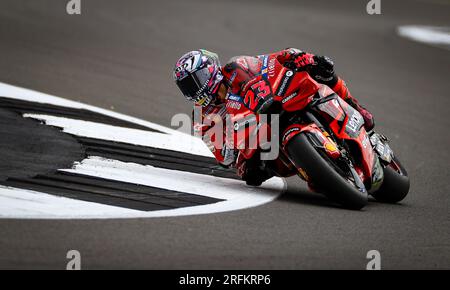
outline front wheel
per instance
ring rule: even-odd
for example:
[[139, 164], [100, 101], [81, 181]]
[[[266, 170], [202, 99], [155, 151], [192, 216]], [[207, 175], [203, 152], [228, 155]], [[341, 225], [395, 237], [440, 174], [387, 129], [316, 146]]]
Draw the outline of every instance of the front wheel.
[[323, 157], [312, 144], [309, 138], [302, 132], [291, 139], [286, 148], [290, 158], [297, 168], [302, 168], [306, 173], [314, 185], [321, 189], [326, 196], [347, 208], [357, 210], [362, 208], [367, 204], [368, 200], [367, 192], [364, 187], [358, 186], [358, 180], [352, 180], [351, 174], [349, 168], [348, 172], [343, 172], [336, 167], [333, 163], [324, 156]]
[[410, 185], [410, 181], [407, 172], [398, 159], [394, 157], [391, 163], [384, 167], [384, 179], [382, 184], [380, 188], [375, 192], [371, 194], [377, 201], [389, 203], [395, 203], [399, 202], [405, 198], [409, 191]]

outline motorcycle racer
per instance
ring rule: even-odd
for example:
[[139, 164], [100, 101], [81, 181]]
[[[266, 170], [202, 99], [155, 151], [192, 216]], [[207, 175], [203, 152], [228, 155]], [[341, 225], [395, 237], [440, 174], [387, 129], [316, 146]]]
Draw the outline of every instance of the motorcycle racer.
[[[202, 49], [189, 52], [183, 55], [176, 63], [173, 74], [175, 82], [187, 100], [192, 101], [197, 106], [201, 106], [201, 122], [193, 122], [194, 130], [203, 136], [213, 125], [215, 120], [202, 121], [212, 116], [219, 116], [225, 118], [227, 103], [231, 104], [234, 96], [244, 96], [252, 85], [262, 78], [268, 78], [273, 77], [273, 65], [268, 60], [268, 56], [275, 58], [284, 66], [293, 70], [304, 70], [318, 83], [325, 84], [360, 113], [364, 120], [366, 130], [371, 131], [374, 127], [374, 120], [372, 114], [360, 104], [350, 93], [344, 81], [335, 73], [333, 61], [329, 57], [316, 55], [293, 48], [289, 48], [268, 55], [250, 56], [240, 56], [234, 57], [225, 65], [221, 67], [218, 55], [212, 52]], [[238, 175], [249, 185], [258, 185], [274, 175], [257, 156], [247, 161], [232, 148], [227, 148], [226, 144], [222, 150], [212, 150], [217, 161], [223, 166], [234, 166], [237, 170]]]

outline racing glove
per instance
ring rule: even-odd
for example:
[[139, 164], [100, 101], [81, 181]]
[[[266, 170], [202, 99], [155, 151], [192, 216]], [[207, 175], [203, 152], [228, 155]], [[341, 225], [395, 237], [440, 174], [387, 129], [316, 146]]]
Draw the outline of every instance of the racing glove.
[[283, 65], [292, 70], [303, 70], [314, 63], [315, 62], [313, 54], [307, 53], [295, 48], [291, 48], [284, 50], [278, 57], [278, 59]]
[[284, 51], [278, 59], [288, 68], [296, 71], [303, 70], [308, 72], [312, 78], [318, 82], [332, 87], [336, 85], [338, 78], [334, 70], [334, 64], [331, 58], [324, 56], [319, 56], [296, 49], [292, 48]]
[[302, 52], [293, 56], [293, 62], [295, 66], [298, 69], [296, 70], [301, 69], [314, 64], [315, 60], [314, 59], [314, 55], [309, 53]]
[[335, 86], [338, 80], [338, 78], [334, 70], [334, 63], [332, 59], [326, 56], [314, 56], [314, 63], [308, 67], [308, 72], [312, 78], [318, 82], [326, 85], [331, 88]]

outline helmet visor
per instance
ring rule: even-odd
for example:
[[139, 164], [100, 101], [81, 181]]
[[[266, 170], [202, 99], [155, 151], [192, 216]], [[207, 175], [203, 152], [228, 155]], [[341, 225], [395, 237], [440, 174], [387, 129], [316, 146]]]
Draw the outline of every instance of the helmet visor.
[[185, 78], [175, 81], [181, 91], [187, 99], [191, 100], [195, 100], [199, 97], [201, 97], [208, 87], [208, 83], [211, 78], [211, 74], [208, 68], [206, 67], [189, 74]]

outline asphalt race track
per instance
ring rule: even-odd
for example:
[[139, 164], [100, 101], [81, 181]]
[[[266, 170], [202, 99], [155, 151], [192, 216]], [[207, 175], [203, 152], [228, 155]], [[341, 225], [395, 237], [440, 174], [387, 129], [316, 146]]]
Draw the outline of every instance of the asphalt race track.
[[[0, 269], [66, 269], [66, 252], [74, 248], [82, 254], [82, 269], [366, 269], [368, 250], [379, 250], [383, 269], [450, 269], [450, 185], [449, 83], [450, 51], [399, 37], [395, 29], [401, 25], [450, 26], [450, 2], [444, 0], [382, 1], [382, 15], [366, 14], [366, 1], [153, 1], [82, 0], [82, 15], [66, 15], [66, 1], [0, 0], [0, 82], [28, 88], [122, 113], [169, 127], [172, 116], [180, 112], [189, 113], [191, 108], [180, 95], [171, 78], [172, 64], [186, 51], [201, 47], [218, 52], [224, 61], [233, 55], [248, 54], [253, 55], [293, 47], [334, 57], [338, 73], [345, 79], [353, 94], [374, 113], [378, 130], [391, 137], [393, 147], [406, 167], [411, 179], [410, 195], [400, 204], [390, 205], [372, 201], [361, 212], [342, 209], [321, 196], [308, 192], [305, 185], [290, 179], [288, 191], [272, 202], [252, 208], [216, 214], [158, 218], [83, 220], [40, 220], [0, 219]], [[8, 114], [0, 110], [0, 115], [6, 118]], [[42, 134], [58, 134], [44, 130]]]

